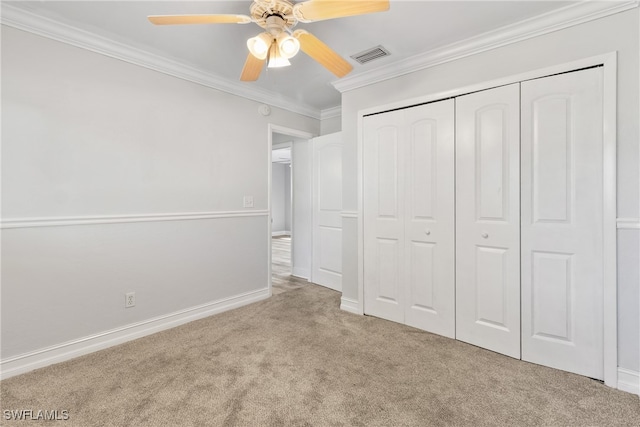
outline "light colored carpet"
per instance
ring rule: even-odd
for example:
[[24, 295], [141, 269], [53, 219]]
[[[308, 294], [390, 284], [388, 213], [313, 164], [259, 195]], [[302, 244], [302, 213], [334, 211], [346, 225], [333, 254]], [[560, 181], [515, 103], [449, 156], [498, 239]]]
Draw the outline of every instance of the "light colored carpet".
[[[258, 303], [201, 320], [99, 352], [0, 382], [3, 409], [68, 410], [70, 419], [56, 424], [71, 426], [207, 426], [341, 426], [503, 425], [507, 426], [552, 425], [587, 426], [640, 425], [640, 404], [637, 396], [615, 390], [587, 378], [519, 361], [476, 347], [375, 318], [353, 315], [339, 310], [339, 293], [311, 285], [277, 295]], [[44, 422], [6, 422], [2, 425], [40, 425]]]

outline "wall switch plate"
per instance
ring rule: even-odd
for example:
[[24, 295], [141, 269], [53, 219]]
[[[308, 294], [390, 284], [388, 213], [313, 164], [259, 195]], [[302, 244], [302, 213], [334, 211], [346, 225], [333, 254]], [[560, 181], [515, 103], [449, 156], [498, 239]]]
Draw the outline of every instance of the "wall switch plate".
[[125, 293], [125, 308], [135, 307], [135, 292]]
[[253, 200], [253, 196], [244, 196], [243, 203], [243, 207], [246, 208], [253, 208], [254, 206]]

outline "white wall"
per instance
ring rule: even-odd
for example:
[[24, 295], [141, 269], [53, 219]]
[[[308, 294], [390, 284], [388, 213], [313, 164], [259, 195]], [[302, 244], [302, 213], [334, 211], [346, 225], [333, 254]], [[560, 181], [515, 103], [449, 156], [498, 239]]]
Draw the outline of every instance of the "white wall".
[[284, 168], [284, 229], [290, 232], [292, 229], [292, 192], [291, 171], [292, 169], [291, 164], [286, 164]]
[[272, 163], [272, 203], [271, 207], [272, 213], [272, 231], [274, 235], [276, 234], [280, 235], [284, 232], [291, 233], [291, 168], [290, 164], [278, 163]]
[[[359, 110], [454, 89], [613, 51], [618, 51], [618, 73], [617, 182], [618, 218], [640, 218], [640, 173], [639, 169], [640, 133], [638, 121], [639, 113], [639, 14], [637, 9], [614, 15], [422, 70], [350, 91], [342, 93], [342, 118], [344, 145], [343, 172], [344, 185], [343, 206], [344, 211], [357, 211], [357, 115]], [[640, 251], [637, 230], [623, 228], [618, 230], [619, 261], [618, 266], [619, 366], [639, 371], [639, 339], [640, 335], [638, 289]], [[357, 268], [357, 218], [345, 218], [343, 222], [343, 269], [343, 297], [358, 301]]]
[[[271, 153], [268, 144], [268, 122], [318, 134], [320, 121], [276, 108], [268, 118], [258, 114], [258, 103], [94, 53], [4, 26], [2, 33], [2, 358], [20, 361], [21, 355], [118, 328], [144, 322], [194, 307], [265, 289], [268, 283], [267, 270], [267, 176]], [[137, 307], [124, 309], [124, 292], [136, 291]], [[242, 209], [244, 195], [254, 196], [254, 209]], [[36, 224], [28, 223], [33, 218], [45, 218]], [[241, 216], [248, 210], [254, 216]]]
[[272, 219], [272, 233], [276, 234], [285, 231], [290, 231], [286, 225], [286, 200], [287, 196], [286, 191], [286, 175], [289, 165], [280, 163], [272, 163], [272, 199], [271, 203]]
[[308, 279], [311, 274], [312, 228], [311, 170], [312, 166], [310, 141], [301, 139], [294, 139], [292, 145], [292, 197], [293, 201], [292, 242], [292, 275]]
[[321, 120], [321, 135], [325, 135], [341, 131], [342, 125], [342, 116], [336, 116], [334, 117], [328, 118]]

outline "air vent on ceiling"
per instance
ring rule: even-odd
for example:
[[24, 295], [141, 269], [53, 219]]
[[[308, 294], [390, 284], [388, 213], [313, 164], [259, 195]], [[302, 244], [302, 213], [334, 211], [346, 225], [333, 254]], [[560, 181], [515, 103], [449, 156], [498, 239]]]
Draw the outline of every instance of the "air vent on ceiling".
[[351, 58], [361, 64], [365, 64], [374, 60], [390, 55], [390, 52], [380, 45], [371, 48], [357, 54], [352, 55]]

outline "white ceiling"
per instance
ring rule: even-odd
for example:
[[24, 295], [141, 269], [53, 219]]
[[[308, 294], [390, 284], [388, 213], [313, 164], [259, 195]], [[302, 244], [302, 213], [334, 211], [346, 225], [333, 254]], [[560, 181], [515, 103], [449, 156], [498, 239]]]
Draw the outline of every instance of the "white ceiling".
[[[146, 20], [148, 14], [202, 14], [220, 13], [249, 14], [250, 1], [113, 1], [71, 1], [3, 2], [99, 35], [176, 60], [221, 78], [280, 94], [300, 104], [321, 110], [340, 105], [340, 93], [329, 84], [336, 80], [335, 76], [301, 52], [291, 60], [292, 66], [281, 69], [266, 69], [257, 82], [241, 83], [239, 78], [247, 53], [246, 40], [262, 31], [256, 24], [189, 25], [177, 26], [154, 26]], [[392, 1], [390, 11], [381, 13], [298, 25], [320, 38], [354, 65], [354, 70], [349, 76], [480, 34], [484, 32], [566, 6], [571, 2], [548, 1]], [[356, 64], [348, 56], [381, 44], [391, 52], [391, 56], [363, 65]]]

